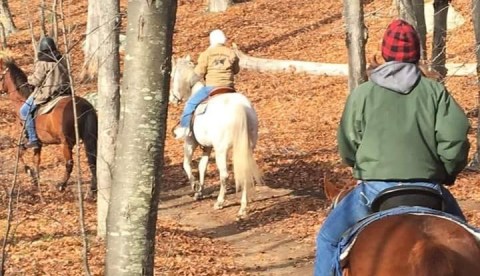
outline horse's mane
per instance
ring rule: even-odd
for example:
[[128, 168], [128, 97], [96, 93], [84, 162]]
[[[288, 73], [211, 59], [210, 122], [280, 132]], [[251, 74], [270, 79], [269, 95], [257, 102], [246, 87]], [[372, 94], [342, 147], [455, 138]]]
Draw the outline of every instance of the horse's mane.
[[[423, 76], [429, 78], [433, 79], [437, 81], [442, 81], [443, 78], [441, 74], [436, 71], [432, 69], [429, 69], [427, 64], [425, 62], [421, 61], [422, 62], [419, 62], [418, 66]], [[370, 79], [370, 76], [374, 69], [375, 69], [381, 65], [382, 65], [377, 59], [377, 55], [373, 55], [370, 59], [370, 63], [368, 67], [367, 68], [367, 75]]]
[[32, 91], [29, 85], [25, 85], [27, 82], [27, 75], [18, 67], [13, 59], [9, 58], [3, 58], [3, 64], [7, 67], [10, 72], [12, 78], [19, 92], [23, 97], [28, 98]]

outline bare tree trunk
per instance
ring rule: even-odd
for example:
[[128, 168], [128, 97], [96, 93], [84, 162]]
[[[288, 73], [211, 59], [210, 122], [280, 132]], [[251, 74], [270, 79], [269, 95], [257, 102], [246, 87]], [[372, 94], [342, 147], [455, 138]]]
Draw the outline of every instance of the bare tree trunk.
[[13, 33], [17, 31], [16, 27], [13, 20], [9, 7], [8, 2], [8, 0], [2, 0], [0, 7], [0, 12], [1, 20], [5, 28], [6, 32], [7, 35], [11, 33]]
[[7, 48], [7, 41], [6, 36], [5, 29], [2, 23], [0, 21], [0, 38], [2, 47], [2, 51], [3, 50]]
[[52, 25], [51, 27], [50, 36], [54, 38], [55, 41], [59, 40], [58, 39], [58, 31], [57, 12], [57, 0], [53, 0], [52, 7]]
[[244, 69], [262, 72], [285, 73], [295, 73], [300, 74], [302, 73], [316, 75], [339, 76], [348, 76], [348, 67], [344, 64], [320, 63], [307, 61], [285, 60], [281, 60], [260, 58], [249, 56], [238, 49], [236, 45], [232, 45], [240, 61], [240, 67]]
[[447, 70], [445, 66], [446, 60], [446, 47], [447, 25], [447, 21], [449, 2], [448, 0], [435, 0], [433, 5], [434, 7], [434, 30], [433, 34], [432, 57], [431, 56], [432, 64], [432, 68], [438, 72], [444, 77], [446, 76]]
[[95, 79], [98, 71], [98, 58], [97, 53], [98, 51], [100, 38], [98, 30], [99, 26], [100, 10], [100, 6], [102, 5], [102, 1], [94, 0], [88, 0], [88, 7], [87, 26], [85, 43], [84, 48], [84, 64], [81, 73], [81, 79], [84, 81], [90, 81]]
[[366, 31], [364, 23], [364, 18], [363, 5], [361, 0], [344, 0], [344, 16], [346, 23], [346, 43], [348, 50], [348, 56], [349, 60], [348, 64], [349, 72], [349, 81], [348, 83], [349, 91], [351, 91], [366, 80], [365, 44], [367, 39]]
[[[240, 60], [240, 67], [244, 69], [262, 72], [285, 73], [306, 74], [315, 75], [338, 76], [349, 76], [349, 67], [347, 64], [327, 63], [293, 60], [284, 60], [261, 58], [250, 56], [238, 49], [236, 45], [232, 46]], [[455, 76], [467, 76], [476, 74], [476, 64], [452, 63], [450, 64], [446, 64], [448, 75]]]
[[472, 161], [469, 165], [470, 168], [476, 170], [480, 170], [480, 0], [472, 0], [472, 16], [474, 28], [475, 36], [475, 50], [476, 58], [477, 66], [476, 64], [477, 78], [477, 106], [478, 112], [477, 133], [477, 150]]
[[208, 11], [211, 12], [223, 12], [227, 10], [233, 3], [233, 1], [231, 0], [208, 0]]
[[100, 13], [98, 34], [102, 39], [100, 46], [98, 55], [99, 59], [98, 80], [97, 86], [98, 92], [97, 112], [99, 120], [97, 168], [97, 183], [98, 187], [97, 198], [97, 236], [105, 238], [106, 234], [106, 221], [110, 196], [110, 190], [113, 180], [113, 171], [116, 137], [118, 129], [118, 123], [120, 111], [120, 104], [119, 83], [120, 77], [119, 54], [119, 33], [120, 15], [119, 0], [103, 0], [100, 9]]
[[126, 56], [130, 57], [125, 60], [125, 72], [122, 91], [122, 117], [118, 135], [115, 159], [114, 180], [111, 192], [111, 198], [107, 222], [107, 250], [105, 274], [119, 276], [154, 275], [154, 251], [159, 190], [162, 179], [163, 162], [170, 76], [173, 33], [176, 11], [176, 0], [145, 1], [139, 0], [129, 0], [128, 5]]
[[424, 0], [397, 0], [396, 3], [399, 17], [413, 25], [419, 34], [421, 47], [421, 59], [425, 61], [427, 57], [426, 46], [426, 26], [425, 17]]
[[41, 33], [41, 37], [43, 37], [47, 34], [46, 29], [45, 11], [45, 1], [43, 0], [41, 0], [41, 3], [39, 8], [40, 10], [40, 19]]

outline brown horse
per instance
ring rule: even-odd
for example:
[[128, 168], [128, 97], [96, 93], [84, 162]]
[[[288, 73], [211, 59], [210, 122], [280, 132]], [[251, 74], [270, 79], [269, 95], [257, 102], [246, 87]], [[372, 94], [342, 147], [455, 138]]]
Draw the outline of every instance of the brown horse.
[[[465, 228], [450, 220], [434, 216], [407, 214], [400, 214], [382, 218], [367, 225], [358, 235], [349, 253], [343, 268], [343, 275], [366, 276], [386, 275], [393, 276], [463, 276], [478, 275], [480, 271], [480, 248], [478, 240]], [[324, 181], [324, 191], [327, 199], [333, 202], [338, 201], [352, 189], [354, 185], [347, 187], [338, 187], [328, 181]]]
[[[45, 114], [40, 115], [35, 118], [35, 123], [38, 137], [42, 145], [55, 144], [61, 144], [65, 165], [65, 173], [57, 187], [61, 192], [65, 189], [67, 182], [70, 177], [73, 167], [72, 149], [76, 143], [75, 132], [75, 124], [73, 106], [73, 101], [71, 97], [65, 97], [59, 101], [51, 111]], [[90, 190], [90, 195], [93, 196], [96, 189], [96, 161], [97, 139], [97, 116], [94, 107], [86, 100], [76, 96], [75, 98], [79, 135], [84, 144], [89, 165], [92, 175]], [[0, 60], [0, 86], [1, 92], [8, 94], [14, 108], [17, 113], [22, 105], [32, 92], [30, 85], [28, 85], [26, 74], [17, 66], [13, 60], [6, 58]], [[36, 169], [36, 173], [26, 165], [25, 170], [32, 176], [34, 183], [38, 183], [41, 152], [41, 147], [34, 150], [34, 162]]]

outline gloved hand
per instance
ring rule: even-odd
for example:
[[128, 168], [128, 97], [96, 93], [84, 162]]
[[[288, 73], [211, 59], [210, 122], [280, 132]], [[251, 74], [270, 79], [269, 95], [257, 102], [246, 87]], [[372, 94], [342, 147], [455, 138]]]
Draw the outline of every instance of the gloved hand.
[[445, 180], [443, 184], [446, 186], [453, 186], [455, 182], [456, 178], [456, 176], [454, 176], [448, 175]]

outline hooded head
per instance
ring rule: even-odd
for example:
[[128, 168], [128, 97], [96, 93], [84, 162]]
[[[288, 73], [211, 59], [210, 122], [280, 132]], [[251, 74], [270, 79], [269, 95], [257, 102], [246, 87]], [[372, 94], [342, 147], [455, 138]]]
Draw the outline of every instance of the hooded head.
[[210, 46], [221, 45], [225, 44], [227, 39], [222, 30], [216, 29], [211, 32], [209, 36], [210, 44]]
[[403, 20], [397, 19], [390, 23], [386, 30], [383, 38], [381, 50], [383, 58], [388, 62], [391, 61], [395, 61], [411, 63], [417, 63], [420, 58], [420, 42], [418, 34], [412, 25]]
[[50, 37], [46, 36], [40, 40], [38, 51], [38, 59], [44, 61], [50, 62], [57, 61], [61, 58], [61, 55], [58, 50], [54, 40]]

